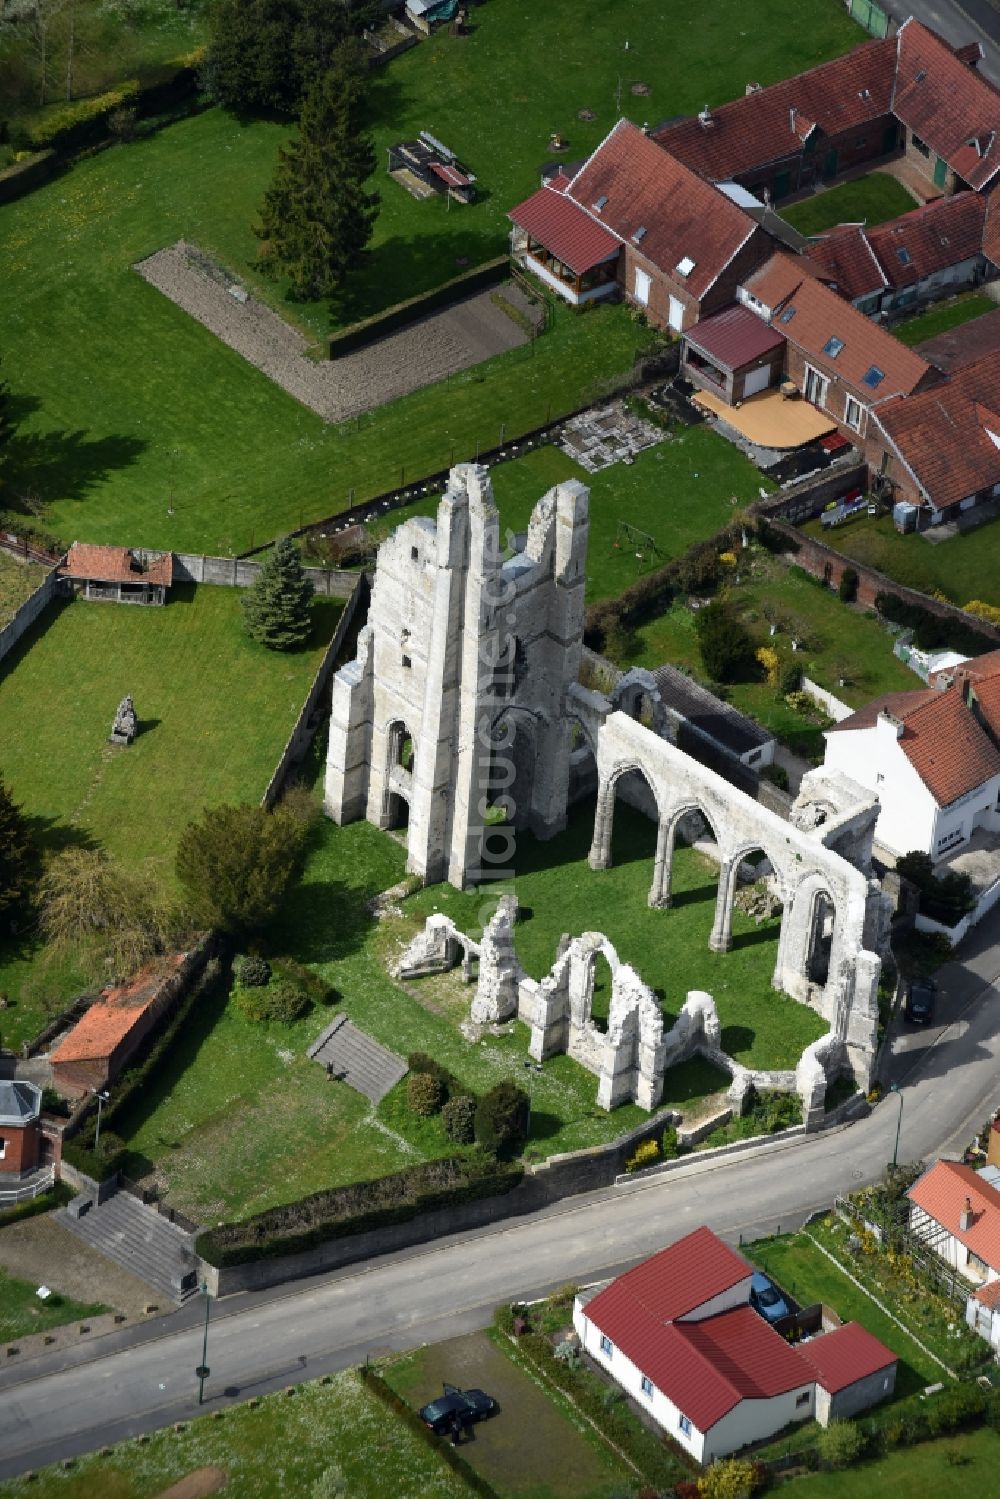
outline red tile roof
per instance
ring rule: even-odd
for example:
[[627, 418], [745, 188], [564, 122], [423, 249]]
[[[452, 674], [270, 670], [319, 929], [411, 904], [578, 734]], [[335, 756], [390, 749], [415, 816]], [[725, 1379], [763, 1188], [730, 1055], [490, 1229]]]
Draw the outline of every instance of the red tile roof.
[[945, 807], [1000, 774], [1000, 753], [964, 702], [961, 689], [955, 685], [943, 692], [928, 691], [885, 695], [826, 731], [833, 733], [873, 727], [880, 711], [888, 712], [902, 721], [903, 731], [897, 743], [939, 805]]
[[897, 1356], [862, 1326], [856, 1323], [846, 1323], [836, 1329], [797, 1345], [798, 1354], [814, 1369], [817, 1384], [832, 1395], [842, 1391], [858, 1381], [897, 1363]]
[[862, 224], [839, 225], [823, 237], [809, 242], [806, 253], [820, 278], [831, 283], [840, 296], [851, 302], [885, 289], [887, 280], [878, 261], [873, 254]]
[[58, 1064], [72, 1061], [105, 1059], [111, 1055], [154, 1001], [162, 988], [184, 961], [187, 954], [182, 953], [163, 958], [145, 968], [125, 985], [103, 990], [100, 999], [91, 1006], [50, 1055], [50, 1061]]
[[896, 288], [909, 286], [938, 271], [957, 265], [982, 253], [987, 201], [981, 195], [962, 191], [952, 196], [941, 198], [868, 230], [867, 238], [884, 271], [890, 285]]
[[620, 250], [620, 240], [594, 218], [570, 199], [563, 190], [544, 186], [508, 213], [508, 218], [542, 244], [576, 275], [582, 275], [596, 265], [610, 258]]
[[849, 716], [830, 726], [825, 732], [830, 733], [871, 728], [875, 726], [879, 715], [883, 712], [902, 719], [917, 707], [934, 699], [938, 695], [932, 687], [884, 694], [874, 699]]
[[686, 341], [731, 369], [737, 369], [769, 353], [785, 343], [784, 337], [744, 306], [735, 306], [700, 322], [686, 336]]
[[1000, 483], [1000, 450], [990, 433], [1000, 439], [1000, 350], [951, 371], [948, 378], [904, 401], [889, 402], [878, 414], [879, 423], [926, 495], [940, 508], [955, 504], [969, 496]]
[[973, 1293], [973, 1298], [982, 1305], [992, 1309], [1000, 1305], [1000, 1279], [989, 1282]]
[[642, 1320], [651, 1317], [661, 1324], [688, 1315], [705, 1302], [727, 1291], [752, 1275], [754, 1268], [706, 1227], [700, 1227], [619, 1277], [590, 1301], [586, 1309], [588, 1318], [603, 1328], [601, 1317], [605, 1311], [619, 1317], [623, 1308]]
[[987, 209], [983, 240], [983, 252], [994, 264], [1000, 266], [1000, 187], [995, 187], [986, 195]]
[[889, 114], [896, 55], [895, 38], [866, 42], [842, 57], [713, 109], [708, 126], [696, 118], [663, 126], [654, 132], [654, 139], [690, 167], [716, 182], [751, 172], [755, 168], [800, 152], [803, 140], [802, 121], [813, 122], [828, 136]]
[[58, 570], [59, 574], [68, 578], [106, 582], [137, 583], [145, 582], [170, 587], [172, 583], [172, 553], [143, 553], [122, 547], [74, 542], [70, 548], [66, 561]]
[[[596, 215], [595, 204], [605, 198], [599, 219], [623, 241], [632, 244], [643, 257], [684, 285], [695, 298], [703, 296], [746, 241], [761, 231], [754, 221], [730, 199], [688, 169], [627, 120], [621, 120], [576, 175], [566, 195]], [[687, 258], [694, 264], [685, 276], [676, 267]]]
[[1000, 307], [919, 344], [917, 352], [940, 368], [950, 373], [987, 355], [1000, 352]]
[[[959, 1163], [939, 1160], [910, 1188], [907, 1194], [911, 1202], [921, 1209], [994, 1270], [1000, 1271], [1000, 1193], [986, 1182], [973, 1168]], [[964, 1231], [958, 1224], [967, 1198], [971, 1200], [973, 1214], [970, 1227]]]
[[892, 108], [895, 115], [975, 190], [986, 186], [1000, 170], [1000, 95], [984, 77], [957, 56], [946, 42], [911, 17], [901, 26], [897, 35], [898, 58]]
[[[868, 406], [895, 394], [909, 394], [935, 377], [931, 365], [819, 281], [804, 260], [777, 253], [744, 283], [745, 289], [769, 311], [771, 323], [823, 374], [836, 375]], [[832, 338], [841, 341], [839, 353], [825, 352]], [[880, 375], [873, 386], [864, 377], [873, 370]]]

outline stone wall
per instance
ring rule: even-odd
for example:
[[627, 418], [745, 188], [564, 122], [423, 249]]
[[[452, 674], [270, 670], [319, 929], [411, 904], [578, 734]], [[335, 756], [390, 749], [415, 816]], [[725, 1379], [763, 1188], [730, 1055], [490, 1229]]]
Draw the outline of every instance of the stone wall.
[[[201, 583], [218, 586], [248, 588], [254, 586], [261, 569], [261, 563], [240, 557], [217, 557], [194, 554], [173, 553], [174, 582]], [[357, 583], [358, 573], [341, 571], [306, 566], [304, 570], [317, 595], [341, 598], [350, 597]]]
[[21, 606], [11, 620], [0, 632], [0, 662], [4, 659], [54, 599], [57, 593], [58, 581], [54, 569]]
[[756, 514], [797, 524], [820, 515], [831, 500], [838, 500], [858, 488], [868, 489], [868, 469], [864, 463], [850, 462], [846, 464], [835, 464], [830, 468], [786, 486], [778, 493], [755, 502], [752, 508]]

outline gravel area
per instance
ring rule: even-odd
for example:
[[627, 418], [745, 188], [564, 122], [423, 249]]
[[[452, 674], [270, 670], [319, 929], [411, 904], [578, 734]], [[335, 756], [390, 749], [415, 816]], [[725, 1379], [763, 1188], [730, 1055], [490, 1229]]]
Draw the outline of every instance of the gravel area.
[[[152, 1288], [91, 1248], [59, 1225], [49, 1212], [8, 1225], [0, 1233], [0, 1265], [13, 1277], [38, 1283], [41, 1279], [54, 1290], [84, 1304], [103, 1303], [133, 1320], [141, 1319], [146, 1304], [160, 1303], [161, 1310], [172, 1310]], [[80, 1341], [74, 1325], [72, 1340]]]
[[483, 292], [336, 361], [316, 362], [306, 356], [307, 341], [300, 333], [210, 262], [198, 248], [182, 241], [134, 265], [141, 276], [287, 392], [328, 422], [341, 422], [410, 393], [526, 342], [526, 333]]

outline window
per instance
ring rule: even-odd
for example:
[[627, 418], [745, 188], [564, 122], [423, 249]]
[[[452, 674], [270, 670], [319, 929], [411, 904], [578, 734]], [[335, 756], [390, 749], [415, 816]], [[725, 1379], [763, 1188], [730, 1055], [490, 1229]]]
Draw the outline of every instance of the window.
[[652, 1381], [647, 1376], [643, 1375], [641, 1379], [641, 1385], [642, 1393], [650, 1397], [654, 1394]]
[[988, 1267], [984, 1260], [971, 1251], [968, 1251], [967, 1260], [969, 1267], [984, 1277], [988, 1274]]
[[796, 1397], [796, 1408], [800, 1408], [808, 1405], [810, 1400], [810, 1394], [808, 1391], [804, 1391]]
[[911, 133], [911, 143], [914, 149], [925, 158], [929, 158], [930, 154], [930, 148], [925, 142], [914, 133]]
[[823, 347], [823, 353], [834, 360], [844, 348], [844, 341], [833, 335]]
[[885, 377], [885, 373], [878, 367], [874, 365], [870, 367], [862, 378], [862, 382], [867, 386], [873, 390], [877, 388]]
[[410, 556], [411, 554], [411, 560], [415, 561], [419, 560], [419, 552], [417, 546], [412, 546]]
[[805, 373], [804, 392], [806, 400], [819, 407], [825, 406], [829, 382], [815, 370], [807, 364]]
[[863, 408], [861, 403], [851, 396], [847, 396], [845, 400], [845, 407], [844, 418], [845, 424], [857, 432], [861, 431]]
[[691, 1431], [691, 1421], [684, 1414], [679, 1414], [679, 1420], [678, 1424], [681, 1432], [686, 1435], [690, 1435]]
[[608, 199], [606, 195], [600, 195], [595, 201], [592, 206], [595, 212], [600, 213], [606, 205]]
[[600, 1340], [600, 1351], [610, 1357], [613, 1353], [613, 1345], [608, 1335], [602, 1334]]
[[897, 258], [902, 266], [907, 266], [911, 264], [912, 258], [909, 251], [904, 247], [899, 247], [896, 251]]
[[0, 1160], [6, 1155], [7, 1142], [6, 1138], [0, 1136]]
[[637, 266], [634, 273], [634, 294], [637, 302], [641, 305], [645, 306], [649, 304], [651, 285], [651, 278], [645, 270]]
[[796, 309], [793, 305], [789, 305], [780, 315], [779, 322], [786, 325], [791, 322], [796, 313]]
[[639, 226], [631, 236], [634, 243], [638, 245], [646, 235], [647, 231], [646, 226]]

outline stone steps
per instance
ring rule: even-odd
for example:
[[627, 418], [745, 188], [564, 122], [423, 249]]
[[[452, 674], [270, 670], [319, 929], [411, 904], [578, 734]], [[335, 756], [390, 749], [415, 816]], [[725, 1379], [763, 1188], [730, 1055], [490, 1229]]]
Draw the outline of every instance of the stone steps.
[[64, 1208], [55, 1215], [56, 1221], [96, 1250], [147, 1284], [162, 1297], [177, 1305], [198, 1291], [193, 1237], [129, 1194], [118, 1192], [99, 1206], [93, 1205], [77, 1217]]
[[407, 1072], [407, 1065], [401, 1058], [356, 1027], [344, 1016], [339, 1016], [321, 1035], [307, 1053], [321, 1065], [330, 1067], [333, 1075], [367, 1097], [373, 1104], [377, 1104]]

